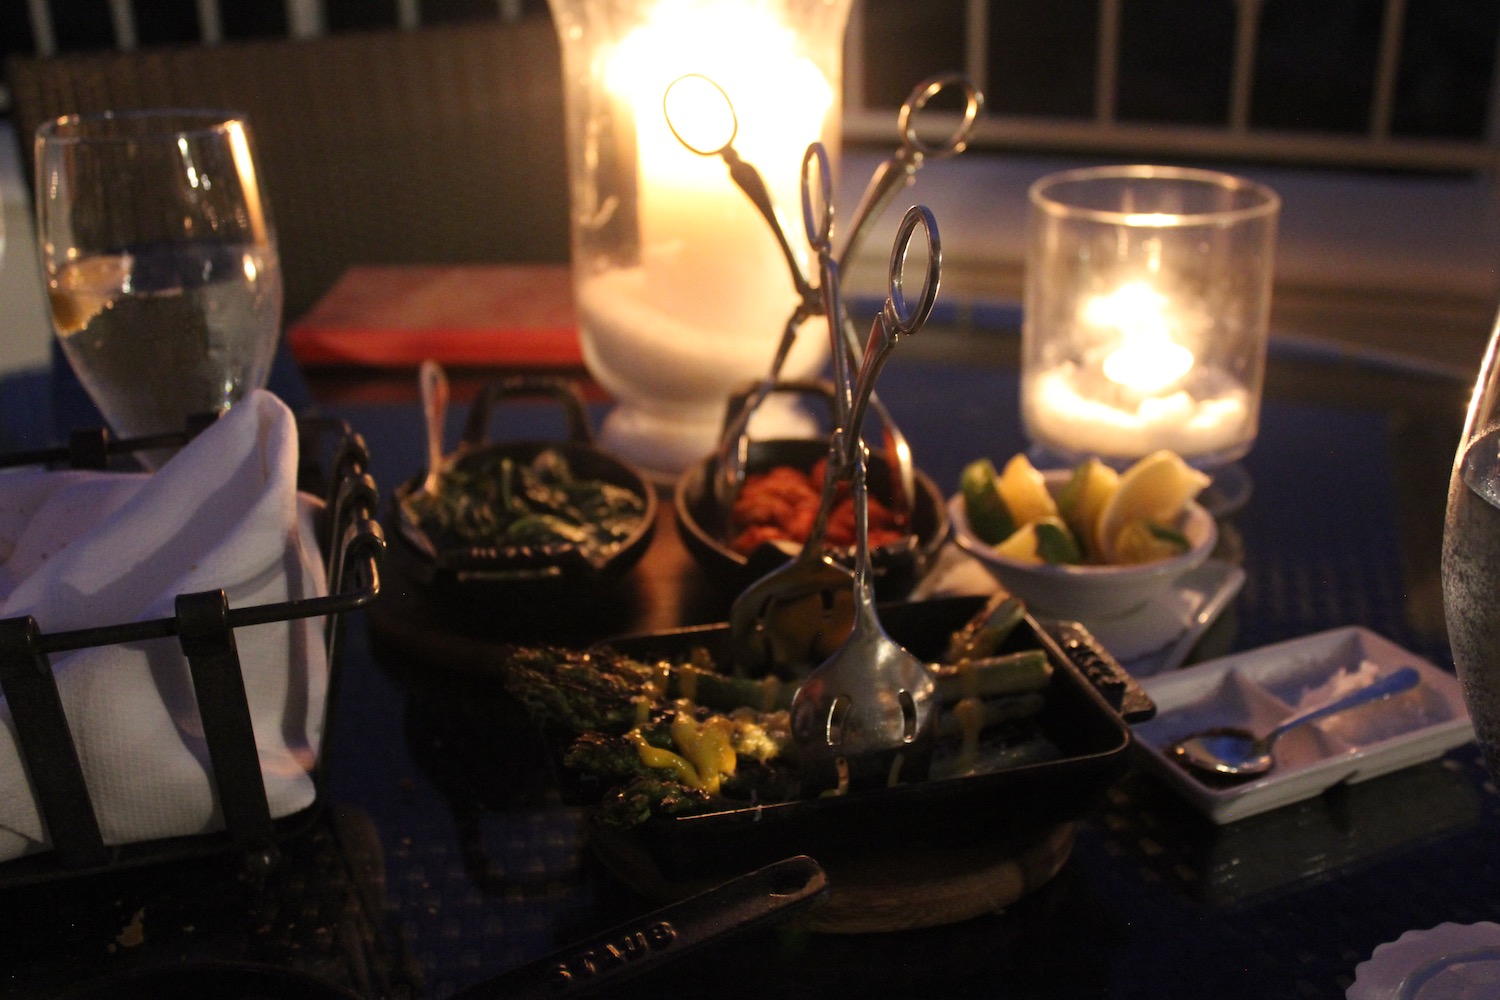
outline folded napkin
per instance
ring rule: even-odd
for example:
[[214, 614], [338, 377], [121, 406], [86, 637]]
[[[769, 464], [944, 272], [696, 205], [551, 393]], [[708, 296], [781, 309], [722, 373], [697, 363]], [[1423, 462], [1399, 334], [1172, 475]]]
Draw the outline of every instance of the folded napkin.
[[[176, 595], [225, 588], [231, 608], [316, 596], [327, 591], [311, 521], [318, 501], [296, 493], [297, 435], [293, 415], [275, 395], [259, 390], [248, 396], [152, 474], [25, 470], [0, 474], [0, 618], [33, 615], [44, 633], [173, 616]], [[187, 664], [174, 638], [80, 650], [52, 657], [54, 672], [105, 843], [120, 844], [223, 828]], [[308, 771], [319, 752], [328, 672], [319, 618], [241, 628], [235, 634], [272, 815], [284, 816], [312, 804], [315, 792]], [[0, 698], [0, 861], [43, 848], [49, 842], [17, 743], [9, 707]]]

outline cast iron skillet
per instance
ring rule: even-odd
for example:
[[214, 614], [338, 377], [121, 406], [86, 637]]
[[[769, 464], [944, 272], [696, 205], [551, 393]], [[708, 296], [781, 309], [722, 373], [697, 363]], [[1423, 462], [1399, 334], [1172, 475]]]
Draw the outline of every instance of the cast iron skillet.
[[[523, 465], [551, 447], [563, 453], [575, 477], [600, 480], [628, 489], [643, 499], [645, 507], [640, 523], [619, 548], [601, 562], [588, 559], [577, 547], [565, 544], [516, 547], [459, 546], [439, 548], [405, 511], [402, 500], [421, 488], [424, 476], [420, 473], [397, 488], [392, 499], [392, 520], [398, 528], [393, 552], [417, 582], [434, 587], [532, 592], [542, 590], [577, 591], [615, 580], [635, 565], [644, 554], [655, 531], [657, 501], [654, 489], [634, 466], [595, 447], [586, 411], [577, 387], [568, 380], [516, 375], [484, 386], [471, 406], [460, 443], [451, 458], [459, 465], [484, 463], [498, 453]], [[491, 443], [489, 436], [493, 409], [503, 400], [550, 397], [563, 406], [569, 437], [560, 441], [521, 440]]]
[[[871, 844], [905, 844], [924, 851], [1029, 837], [1050, 826], [1079, 818], [1095, 807], [1126, 767], [1131, 735], [1128, 723], [1153, 717], [1156, 708], [1147, 694], [1081, 626], [1067, 622], [1045, 627], [1029, 614], [999, 651], [1041, 647], [1055, 666], [1039, 726], [1063, 753], [1058, 758], [989, 773], [910, 784], [840, 796], [739, 806], [729, 804], [717, 811], [654, 818], [623, 835], [669, 878], [692, 881], [722, 878], [724, 871], [753, 867], [772, 858], [807, 853], [829, 864], [869, 849]], [[985, 597], [958, 597], [882, 605], [881, 618], [890, 635], [917, 656], [935, 662], [951, 634], [982, 609]], [[683, 661], [699, 650], [718, 662], [728, 662], [730, 637], [728, 625], [707, 625], [613, 639], [601, 644], [643, 662]]]
[[[677, 480], [674, 492], [674, 515], [679, 534], [692, 556], [727, 593], [737, 593], [792, 557], [785, 549], [765, 541], [747, 556], [727, 545], [729, 513], [715, 498], [713, 484], [718, 461], [714, 454], [686, 470]], [[870, 550], [877, 595], [882, 601], [904, 598], [930, 567], [951, 531], [944, 497], [930, 478], [916, 468], [909, 538]], [[783, 464], [808, 472], [829, 453], [827, 438], [750, 440], [744, 469], [749, 476]], [[872, 453], [867, 474], [870, 494], [888, 505], [893, 501], [891, 461], [884, 454]], [[824, 380], [779, 382], [775, 391], [820, 396], [832, 403], [832, 385]], [[725, 428], [732, 425], [748, 394], [742, 392], [731, 399], [726, 412]], [[839, 558], [852, 564], [852, 549]]]

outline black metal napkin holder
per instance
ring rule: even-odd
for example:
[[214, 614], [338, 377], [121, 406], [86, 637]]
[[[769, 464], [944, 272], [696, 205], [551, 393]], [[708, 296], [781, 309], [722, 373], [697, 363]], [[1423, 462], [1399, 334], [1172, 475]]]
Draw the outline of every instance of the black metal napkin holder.
[[[83, 875], [229, 851], [243, 853], [247, 869], [270, 868], [278, 857], [277, 843], [310, 825], [322, 802], [337, 686], [343, 614], [370, 604], [379, 593], [386, 541], [377, 520], [379, 503], [364, 440], [339, 419], [315, 417], [297, 421], [301, 448], [298, 488], [325, 500], [316, 528], [325, 559], [327, 596], [231, 609], [224, 589], [178, 595], [173, 617], [42, 634], [32, 616], [0, 620], [0, 685], [11, 711], [21, 755], [33, 784], [53, 849], [0, 863], [0, 887]], [[223, 831], [114, 845], [104, 843], [51, 668], [50, 655], [79, 649], [176, 636], [187, 660], [225, 827]], [[237, 628], [320, 616], [326, 619], [324, 633], [329, 679], [320, 752], [311, 772], [316, 796], [311, 806], [278, 820], [271, 817], [257, 752], [235, 638]], [[195, 419], [180, 433], [116, 441], [103, 429], [74, 432], [67, 446], [0, 456], [0, 468], [32, 465], [104, 470], [115, 456], [183, 445], [213, 420]]]

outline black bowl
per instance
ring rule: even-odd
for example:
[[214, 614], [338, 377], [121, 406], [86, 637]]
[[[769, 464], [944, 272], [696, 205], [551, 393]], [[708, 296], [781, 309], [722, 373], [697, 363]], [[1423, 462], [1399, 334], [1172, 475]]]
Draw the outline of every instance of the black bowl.
[[[396, 527], [393, 554], [404, 571], [420, 584], [445, 590], [480, 591], [487, 597], [497, 593], [575, 592], [614, 583], [644, 556], [655, 531], [658, 504], [654, 488], [634, 466], [594, 446], [584, 406], [576, 386], [564, 379], [514, 376], [486, 386], [472, 404], [463, 438], [452, 459], [458, 465], [485, 463], [500, 455], [525, 465], [549, 448], [561, 454], [576, 477], [603, 481], [628, 490], [643, 499], [641, 523], [604, 559], [590, 559], [577, 547], [563, 544], [513, 547], [438, 546], [408, 514], [402, 501], [421, 488], [424, 476], [418, 475], [395, 489], [390, 514]], [[564, 407], [569, 427], [568, 440], [489, 442], [490, 416], [495, 405], [503, 400], [530, 396], [554, 397]]]
[[[692, 556], [725, 591], [735, 594], [791, 558], [787, 550], [765, 541], [747, 556], [728, 547], [728, 512], [715, 498], [712, 485], [718, 461], [712, 455], [683, 472], [674, 488], [674, 515], [679, 534]], [[884, 601], [905, 597], [931, 566], [951, 530], [943, 493], [918, 469], [910, 526], [915, 538], [871, 549], [871, 564], [877, 596]], [[806, 472], [828, 455], [828, 442], [821, 439], [785, 439], [751, 442], [745, 469], [750, 475], [779, 466], [791, 466]], [[883, 455], [871, 454], [866, 476], [871, 496], [889, 504], [893, 495], [890, 467]], [[843, 554], [843, 561], [852, 564], [852, 552]]]

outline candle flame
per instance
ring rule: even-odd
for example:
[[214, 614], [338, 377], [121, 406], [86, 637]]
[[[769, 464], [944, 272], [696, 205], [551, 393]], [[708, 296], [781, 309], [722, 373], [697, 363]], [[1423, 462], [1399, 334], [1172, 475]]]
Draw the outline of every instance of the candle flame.
[[1096, 297], [1085, 304], [1082, 311], [1083, 319], [1091, 325], [1116, 329], [1120, 335], [1120, 346], [1105, 358], [1102, 368], [1106, 377], [1117, 384], [1145, 393], [1156, 393], [1175, 384], [1190, 371], [1195, 361], [1192, 351], [1173, 340], [1168, 316], [1170, 311], [1167, 297], [1145, 282], [1129, 282], [1107, 295]]
[[1108, 355], [1103, 364], [1104, 374], [1113, 382], [1144, 393], [1156, 393], [1177, 383], [1194, 365], [1194, 356], [1188, 349], [1170, 341], [1128, 344]]

